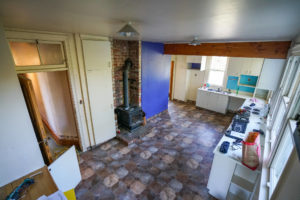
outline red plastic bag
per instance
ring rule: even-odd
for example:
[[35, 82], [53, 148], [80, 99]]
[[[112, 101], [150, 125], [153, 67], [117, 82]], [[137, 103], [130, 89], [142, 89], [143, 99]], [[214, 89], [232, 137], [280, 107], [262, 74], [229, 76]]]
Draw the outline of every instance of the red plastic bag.
[[260, 156], [261, 152], [260, 141], [259, 133], [257, 132], [249, 132], [248, 136], [246, 139], [246, 141], [242, 141], [243, 146], [242, 147], [242, 164], [249, 168], [253, 170], [256, 170], [259, 165]]

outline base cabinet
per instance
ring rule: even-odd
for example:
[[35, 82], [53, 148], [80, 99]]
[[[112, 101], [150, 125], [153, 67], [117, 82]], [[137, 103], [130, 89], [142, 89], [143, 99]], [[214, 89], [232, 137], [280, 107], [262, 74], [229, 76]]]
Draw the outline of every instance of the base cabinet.
[[229, 100], [229, 97], [225, 95], [220, 94], [207, 91], [205, 91], [198, 89], [196, 104], [197, 107], [200, 107], [206, 109], [224, 114], [226, 114]]
[[231, 180], [234, 170], [236, 163], [230, 159], [229, 159], [225, 156], [220, 156], [215, 154], [209, 178], [207, 187], [209, 190], [209, 194], [220, 200], [225, 200], [227, 195], [227, 192], [229, 188]]

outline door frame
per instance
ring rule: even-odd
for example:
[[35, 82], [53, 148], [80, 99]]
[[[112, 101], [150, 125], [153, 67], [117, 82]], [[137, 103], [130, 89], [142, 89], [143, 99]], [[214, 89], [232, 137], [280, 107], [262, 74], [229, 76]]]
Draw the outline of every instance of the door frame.
[[169, 88], [169, 99], [172, 100], [173, 100], [173, 87], [174, 79], [174, 75], [175, 61], [173, 60], [171, 60], [170, 73]]
[[24, 71], [17, 68], [16, 69], [17, 74], [22, 73], [43, 72], [56, 71], [67, 70], [68, 77], [69, 81], [70, 91], [75, 118], [76, 126], [78, 134], [79, 141], [79, 145], [82, 151], [86, 151], [91, 145], [89, 137], [89, 131], [87, 123], [86, 112], [84, 104], [85, 100], [82, 94], [82, 90], [81, 79], [80, 73], [78, 69], [76, 50], [73, 34], [62, 33], [41, 31], [36, 31], [20, 29], [10, 28], [5, 28], [5, 32], [7, 40], [38, 40], [58, 42], [62, 42], [64, 46], [66, 62], [66, 68], [62, 68], [60, 67], [56, 68], [46, 69], [41, 66], [37, 66]]

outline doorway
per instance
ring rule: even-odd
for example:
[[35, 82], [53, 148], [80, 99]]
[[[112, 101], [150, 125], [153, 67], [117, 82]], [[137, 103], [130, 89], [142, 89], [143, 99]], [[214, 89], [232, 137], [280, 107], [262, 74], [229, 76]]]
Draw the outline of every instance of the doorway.
[[43, 72], [25, 73], [19, 75], [19, 79], [24, 96], [31, 119], [42, 153], [45, 163], [49, 164], [71, 146], [74, 145], [79, 149], [79, 140], [74, 110], [73, 108], [67, 71], [48, 71]]
[[170, 72], [170, 76], [169, 91], [169, 100], [172, 100], [172, 95], [173, 97], [172, 93], [173, 95], [173, 82], [174, 68], [174, 62], [172, 59], [171, 63]]

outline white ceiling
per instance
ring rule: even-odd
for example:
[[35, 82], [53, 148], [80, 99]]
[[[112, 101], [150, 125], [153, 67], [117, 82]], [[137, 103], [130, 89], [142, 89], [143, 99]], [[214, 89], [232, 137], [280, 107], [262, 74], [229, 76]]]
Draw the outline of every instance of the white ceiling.
[[300, 0], [0, 0], [0, 13], [4, 26], [8, 27], [63, 32], [75, 32], [108, 36], [116, 36], [116, 32], [129, 20], [134, 22], [134, 27], [140, 32], [142, 40], [150, 41], [169, 42], [180, 42], [192, 40], [193, 36], [199, 36], [200, 41], [247, 41], [292, 40], [300, 31]]

